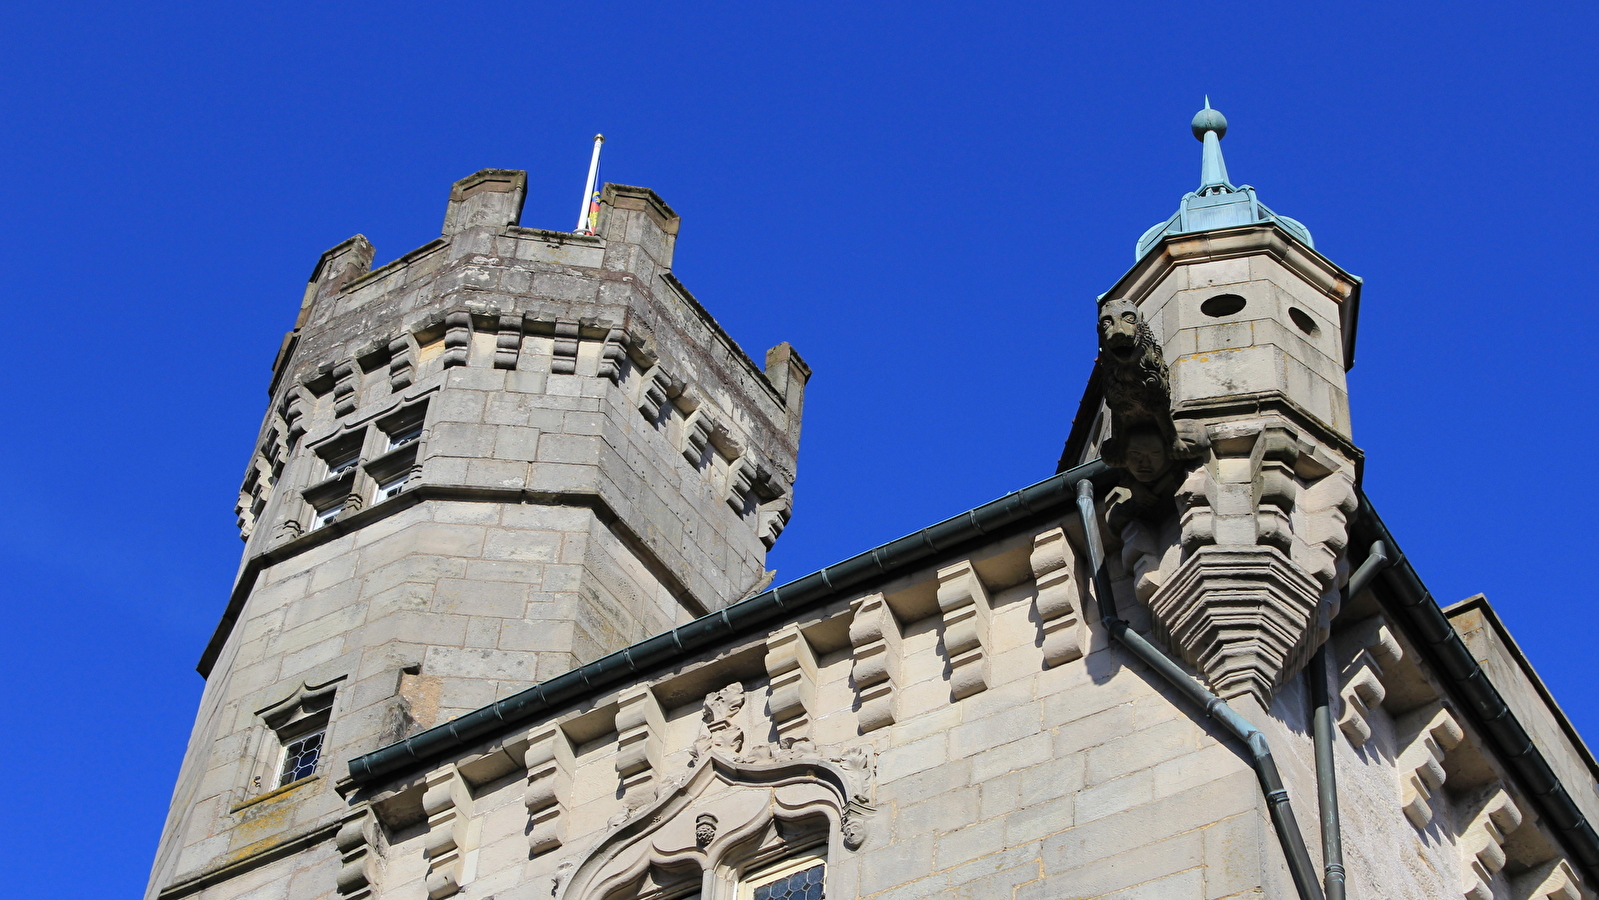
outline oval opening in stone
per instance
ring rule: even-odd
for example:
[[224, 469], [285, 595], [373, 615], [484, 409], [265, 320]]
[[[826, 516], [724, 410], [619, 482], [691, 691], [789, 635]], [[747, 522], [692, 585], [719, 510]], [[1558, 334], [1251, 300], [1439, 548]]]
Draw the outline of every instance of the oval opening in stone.
[[1245, 308], [1247, 301], [1241, 296], [1234, 294], [1222, 294], [1207, 299], [1200, 305], [1201, 312], [1208, 316], [1216, 318], [1234, 315]]
[[1309, 314], [1298, 308], [1290, 307], [1289, 316], [1294, 325], [1307, 335], [1314, 336], [1319, 332], [1319, 327]]

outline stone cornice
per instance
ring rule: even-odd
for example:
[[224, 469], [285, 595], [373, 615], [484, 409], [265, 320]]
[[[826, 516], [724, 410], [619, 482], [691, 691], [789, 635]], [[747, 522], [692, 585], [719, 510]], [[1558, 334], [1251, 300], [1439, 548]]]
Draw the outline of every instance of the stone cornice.
[[202, 677], [208, 677], [237, 621], [261, 571], [423, 502], [433, 500], [588, 507], [600, 521], [620, 536], [693, 616], [703, 615], [709, 609], [626, 524], [599, 493], [589, 491], [549, 492], [464, 485], [422, 484], [383, 503], [375, 504], [352, 515], [273, 547], [246, 560], [236, 580], [223, 614], [196, 667]]

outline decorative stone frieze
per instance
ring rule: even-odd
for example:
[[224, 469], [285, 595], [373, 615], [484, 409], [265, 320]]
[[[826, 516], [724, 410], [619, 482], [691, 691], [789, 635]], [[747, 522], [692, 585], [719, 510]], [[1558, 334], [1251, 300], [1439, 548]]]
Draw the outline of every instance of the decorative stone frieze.
[[1057, 666], [1078, 659], [1084, 654], [1080, 617], [1082, 599], [1079, 593], [1075, 553], [1062, 528], [1054, 528], [1035, 537], [1029, 559], [1037, 591], [1035, 605], [1043, 637], [1043, 654], [1047, 666]]
[[902, 655], [900, 626], [882, 593], [864, 595], [852, 603], [852, 617], [849, 634], [853, 651], [852, 676], [859, 701], [858, 728], [864, 734], [895, 722], [895, 691], [899, 680]]
[[616, 716], [617, 746], [615, 768], [619, 778], [623, 804], [629, 809], [637, 808], [653, 799], [657, 780], [661, 775], [663, 734], [665, 729], [664, 715], [658, 702], [648, 685], [634, 685], [623, 692], [619, 699]]
[[1462, 728], [1449, 711], [1435, 702], [1400, 717], [1398, 724], [1400, 750], [1395, 760], [1401, 783], [1401, 805], [1406, 816], [1416, 828], [1424, 828], [1433, 816], [1431, 798], [1442, 786], [1446, 778], [1444, 763], [1445, 756], [1460, 743], [1464, 736]]
[[335, 836], [335, 844], [340, 856], [340, 869], [335, 882], [340, 896], [349, 900], [360, 900], [371, 896], [377, 883], [377, 820], [369, 806], [362, 806], [346, 817]]
[[429, 898], [437, 900], [458, 893], [465, 881], [466, 857], [471, 848], [472, 827], [470, 790], [455, 767], [451, 766], [430, 775], [427, 779], [423, 799], [423, 811], [427, 818], [427, 831], [423, 847], [428, 866], [426, 885]]
[[1382, 681], [1384, 674], [1399, 662], [1404, 654], [1382, 616], [1375, 616], [1358, 624], [1352, 630], [1348, 645], [1352, 648], [1350, 657], [1339, 674], [1339, 691], [1342, 707], [1337, 723], [1350, 742], [1358, 747], [1371, 737], [1370, 715], [1386, 698], [1386, 688]]
[[579, 322], [561, 319], [555, 322], [551, 364], [551, 374], [575, 374], [580, 343]]
[[529, 814], [528, 837], [530, 854], [539, 854], [560, 846], [565, 838], [564, 823], [565, 805], [575, 764], [571, 744], [559, 724], [550, 723], [540, 727], [531, 734], [524, 758], [527, 771], [524, 802]]
[[1509, 834], [1519, 826], [1523, 815], [1501, 784], [1495, 783], [1471, 798], [1466, 809], [1466, 825], [1459, 836], [1458, 845], [1462, 853], [1465, 872], [1463, 891], [1466, 900], [1494, 900], [1491, 878], [1504, 868], [1507, 859], [1504, 847]]
[[779, 746], [786, 750], [812, 746], [812, 721], [816, 700], [817, 665], [814, 652], [798, 626], [792, 623], [780, 629], [768, 638], [765, 662], [770, 684], [769, 713], [777, 731]]
[[969, 560], [938, 570], [937, 600], [943, 617], [945, 650], [951, 667], [950, 684], [953, 698], [957, 700], [988, 689], [990, 661], [987, 646], [991, 615], [990, 599], [986, 588]]
[[500, 315], [497, 323], [496, 346], [493, 361], [493, 368], [511, 370], [516, 369], [523, 341], [523, 321], [521, 315]]

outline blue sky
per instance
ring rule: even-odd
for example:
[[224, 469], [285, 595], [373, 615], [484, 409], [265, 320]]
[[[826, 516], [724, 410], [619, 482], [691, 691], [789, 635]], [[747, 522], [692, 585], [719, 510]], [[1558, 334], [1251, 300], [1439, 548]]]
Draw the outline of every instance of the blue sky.
[[1486, 592], [1581, 731], [1599, 734], [1599, 702], [1593, 694], [1596, 427], [1594, 223], [1598, 15], [1590, 5], [1336, 4], [714, 4], [13, 4], [0, 40], [0, 261], [13, 336], [0, 364], [8, 424], [0, 450], [10, 514], [0, 520], [9, 639], [0, 667], [11, 690], [7, 729], [18, 814], [3, 827], [66, 897], [126, 896], [141, 891], [202, 683], [192, 668], [223, 607], [240, 551], [231, 509], [264, 406], [269, 364], [320, 252], [359, 231], [386, 262], [438, 235], [450, 182], [485, 166], [529, 170], [526, 226], [570, 228], [594, 132], [606, 133], [606, 179], [653, 187], [684, 217], [675, 272], [753, 356], [786, 339], [813, 365], [793, 519], [771, 559], [785, 581], [1051, 474], [1094, 353], [1092, 300], [1131, 265], [1134, 240], [1198, 183], [1199, 148], [1186, 126], [1205, 93], [1232, 123], [1224, 145], [1231, 176], [1310, 228], [1320, 251], [1366, 280], [1351, 405], [1369, 493], [1440, 602]]

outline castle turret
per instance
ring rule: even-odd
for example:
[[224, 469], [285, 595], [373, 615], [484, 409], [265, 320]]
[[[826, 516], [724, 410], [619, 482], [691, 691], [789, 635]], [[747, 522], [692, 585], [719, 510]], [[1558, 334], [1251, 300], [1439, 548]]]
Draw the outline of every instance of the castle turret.
[[787, 343], [767, 351], [764, 368], [750, 359], [671, 273], [679, 217], [652, 190], [606, 184], [594, 236], [519, 227], [526, 173], [492, 168], [452, 186], [441, 237], [373, 271], [373, 247], [359, 235], [322, 255], [272, 371], [269, 408], [236, 507], [246, 552], [232, 596], [198, 668], [208, 681], [150, 884], [194, 887], [245, 848], [289, 836], [343, 806], [337, 787], [344, 761], [736, 601], [763, 583], [765, 554], [788, 521], [808, 367]]
[[[1063, 465], [1099, 457], [1130, 469], [1109, 513], [1113, 528], [1120, 531], [1124, 570], [1153, 614], [1155, 628], [1226, 696], [1251, 695], [1262, 704], [1308, 660], [1337, 610], [1343, 553], [1361, 454], [1352, 442], [1345, 372], [1352, 363], [1360, 281], [1316, 251], [1307, 227], [1262, 205], [1253, 187], [1231, 183], [1220, 147], [1227, 120], [1207, 103], [1192, 121], [1192, 132], [1203, 143], [1200, 187], [1182, 198], [1177, 212], [1138, 240], [1135, 265], [1101, 299], [1102, 347], [1095, 380], [1107, 402], [1089, 389], [1094, 416], [1081, 415]], [[1138, 442], [1136, 415], [1117, 432], [1115, 387], [1156, 377], [1168, 381], [1170, 420], [1148, 459], [1127, 460], [1128, 441]], [[1127, 316], [1126, 335], [1106, 337], [1106, 321]], [[1130, 351], [1140, 340], [1150, 345], [1141, 357]], [[1171, 464], [1174, 459], [1199, 460], [1192, 468]]]

